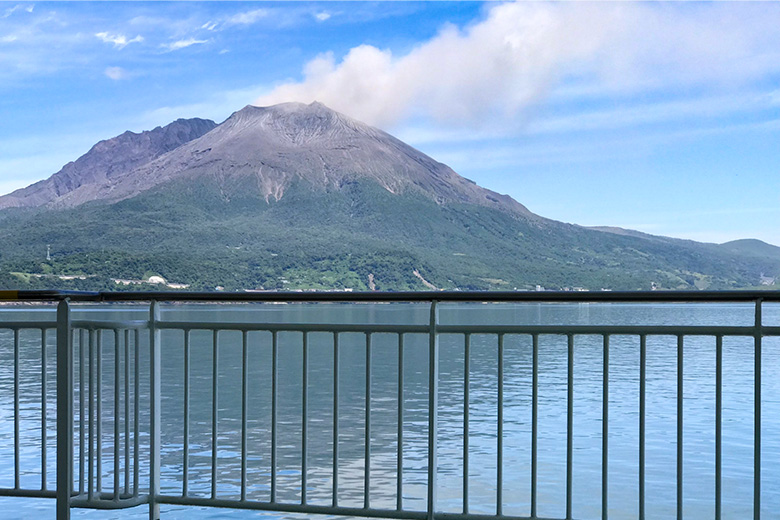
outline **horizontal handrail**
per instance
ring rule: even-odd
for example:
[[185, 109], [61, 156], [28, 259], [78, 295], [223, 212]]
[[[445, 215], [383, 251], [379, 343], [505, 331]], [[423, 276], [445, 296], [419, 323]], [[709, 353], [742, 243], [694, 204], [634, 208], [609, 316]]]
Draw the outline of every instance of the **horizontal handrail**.
[[362, 292], [321, 291], [311, 292], [193, 292], [163, 291], [129, 292], [102, 291], [96, 292], [41, 290], [20, 290], [16, 291], [0, 291], [0, 301], [58, 301], [66, 299], [76, 302], [128, 302], [153, 301], [206, 302], [419, 302], [437, 301], [442, 302], [629, 302], [637, 303], [662, 302], [701, 302], [714, 303], [763, 301], [768, 302], [780, 302], [780, 291], [772, 290], [684, 291], [448, 291]]

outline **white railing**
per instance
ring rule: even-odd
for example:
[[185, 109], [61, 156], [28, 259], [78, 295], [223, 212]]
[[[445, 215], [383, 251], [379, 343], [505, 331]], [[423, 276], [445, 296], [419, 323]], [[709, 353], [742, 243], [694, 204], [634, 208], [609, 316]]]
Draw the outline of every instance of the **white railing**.
[[[766, 355], [762, 350], [763, 338], [780, 336], [780, 327], [763, 324], [764, 302], [780, 303], [780, 294], [774, 292], [680, 293], [363, 293], [264, 293], [260, 294], [0, 292], [0, 299], [58, 302], [56, 321], [0, 321], [0, 351], [12, 352], [14, 415], [13, 452], [14, 486], [0, 489], [0, 496], [56, 498], [58, 520], [70, 519], [71, 507], [114, 509], [148, 505], [150, 520], [160, 518], [160, 505], [207, 506], [294, 513], [422, 520], [537, 519], [539, 496], [539, 450], [540, 338], [555, 336], [566, 338], [566, 421], [565, 492], [565, 519], [573, 518], [575, 337], [600, 337], [602, 372], [601, 395], [601, 495], [598, 499], [603, 519], [609, 517], [610, 339], [617, 335], [638, 338], [638, 498], [635, 517], [645, 519], [646, 493], [647, 338], [659, 336], [674, 338], [676, 357], [676, 451], [674, 475], [677, 519], [683, 519], [685, 501], [683, 471], [684, 402], [686, 337], [711, 336], [716, 342], [714, 503], [715, 518], [722, 518], [723, 337], [751, 338], [754, 347], [753, 424], [753, 517], [761, 518], [761, 466], [771, 463], [762, 459], [762, 361]], [[439, 323], [440, 302], [595, 302], [695, 302], [703, 305], [727, 302], [750, 302], [755, 306], [752, 325], [554, 325], [526, 324], [476, 325]], [[161, 320], [159, 302], [196, 302], [413, 302], [429, 304], [429, 318], [426, 324], [273, 323], [257, 319], [245, 322]], [[531, 382], [530, 515], [505, 514], [504, 354], [507, 337], [527, 337], [532, 351]], [[497, 361], [494, 455], [495, 510], [491, 514], [471, 512], [470, 445], [470, 349], [474, 335], [494, 337]], [[464, 352], [460, 512], [440, 511], [437, 506], [440, 337], [459, 338]], [[372, 349], [376, 338], [390, 335], [397, 346], [396, 459], [393, 507], [376, 505], [372, 498], [372, 392], [375, 388]], [[426, 495], [423, 507], [405, 503], [405, 341], [424, 338], [427, 342], [427, 402]], [[341, 503], [343, 434], [341, 410], [340, 339], [357, 334], [364, 336], [364, 373], [350, 375], [364, 379], [363, 424], [347, 426], [362, 429], [362, 489], [349, 489], [361, 497], [362, 505]], [[295, 337], [301, 351], [300, 442], [300, 458], [295, 479], [296, 501], [281, 498], [279, 468], [279, 336]], [[182, 336], [183, 379], [180, 486], [178, 493], [161, 492], [162, 433], [161, 394], [163, 335], [175, 333]], [[325, 489], [309, 480], [309, 443], [319, 435], [310, 430], [310, 337], [329, 338], [331, 358], [329, 447], [330, 475]], [[235, 494], [221, 494], [220, 456], [220, 360], [226, 334], [240, 347], [240, 444]], [[209, 492], [195, 494], [191, 489], [192, 389], [203, 382], [194, 378], [191, 363], [191, 335], [211, 335], [210, 444]], [[35, 347], [40, 364], [40, 486], [24, 487], [21, 482], [20, 409], [22, 336], [41, 338]], [[262, 474], [248, 470], [250, 421], [248, 381], [251, 373], [249, 354], [261, 344], [270, 349], [270, 473]], [[148, 306], [148, 319], [112, 319], [110, 311], [94, 319], [73, 319], [73, 310], [94, 302], [134, 302]], [[51, 382], [52, 350], [56, 351], [56, 430], [52, 429], [52, 391]], [[267, 499], [258, 498], [248, 491], [260, 478], [269, 490]], [[50, 438], [56, 432], [56, 475], [53, 479]]]

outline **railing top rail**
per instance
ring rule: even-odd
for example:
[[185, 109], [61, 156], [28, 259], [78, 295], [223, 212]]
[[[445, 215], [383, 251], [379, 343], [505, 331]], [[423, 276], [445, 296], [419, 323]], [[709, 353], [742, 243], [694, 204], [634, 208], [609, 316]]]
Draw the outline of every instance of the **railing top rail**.
[[76, 302], [124, 302], [147, 301], [206, 302], [300, 302], [304, 303], [331, 302], [491, 302], [561, 302], [602, 302], [609, 303], [632, 302], [646, 303], [651, 302], [692, 302], [715, 303], [764, 301], [769, 302], [780, 302], [780, 290], [687, 291], [467, 291], [374, 292], [195, 292], [173, 291], [123, 292], [104, 291], [98, 292], [39, 290], [0, 291], [0, 301], [58, 301], [66, 299]]

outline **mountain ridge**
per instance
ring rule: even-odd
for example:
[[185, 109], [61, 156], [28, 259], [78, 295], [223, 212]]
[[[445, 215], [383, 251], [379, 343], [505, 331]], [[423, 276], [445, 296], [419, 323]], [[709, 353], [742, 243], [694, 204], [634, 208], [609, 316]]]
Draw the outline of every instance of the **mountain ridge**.
[[132, 170], [212, 130], [217, 125], [213, 121], [196, 118], [191, 119], [179, 119], [165, 126], [138, 133], [127, 131], [113, 138], [98, 142], [86, 153], [74, 161], [67, 164], [59, 171], [48, 178], [0, 197], [0, 209], [12, 207], [35, 207], [51, 204], [62, 203], [70, 193], [84, 186], [89, 186], [107, 182]]

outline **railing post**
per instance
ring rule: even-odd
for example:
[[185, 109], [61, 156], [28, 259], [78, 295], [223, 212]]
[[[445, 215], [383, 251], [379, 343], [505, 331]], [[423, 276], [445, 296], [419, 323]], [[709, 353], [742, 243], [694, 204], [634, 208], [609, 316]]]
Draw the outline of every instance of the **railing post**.
[[72, 394], [73, 378], [72, 369], [73, 361], [72, 354], [71, 321], [69, 303], [66, 298], [58, 303], [57, 314], [57, 425], [56, 514], [57, 520], [70, 520], [70, 503], [73, 484], [72, 480], [73, 470], [73, 405]]
[[430, 310], [429, 343], [429, 397], [428, 410], [429, 414], [428, 423], [428, 483], [427, 510], [428, 520], [434, 520], [435, 514], [437, 492], [437, 445], [438, 423], [438, 397], [439, 343], [437, 330], [439, 313], [435, 299], [431, 303]]
[[762, 404], [761, 402], [762, 378], [762, 344], [763, 330], [762, 306], [763, 300], [759, 298], [755, 303], [755, 326], [756, 330], [755, 335], [754, 344], [754, 477], [753, 516], [754, 520], [759, 520], [761, 516], [761, 421]]
[[150, 339], [150, 453], [149, 498], [149, 520], [159, 520], [160, 516], [159, 506], [157, 499], [160, 489], [160, 424], [161, 418], [160, 403], [160, 379], [161, 375], [160, 344], [160, 332], [157, 327], [160, 315], [158, 303], [152, 299], [150, 306], [150, 319], [149, 323]]

